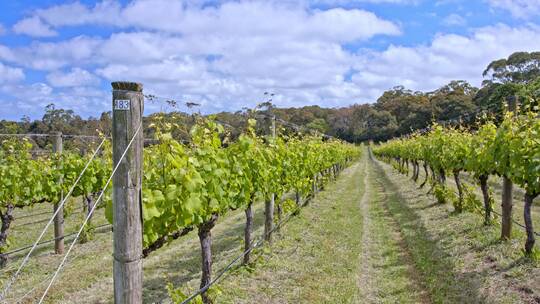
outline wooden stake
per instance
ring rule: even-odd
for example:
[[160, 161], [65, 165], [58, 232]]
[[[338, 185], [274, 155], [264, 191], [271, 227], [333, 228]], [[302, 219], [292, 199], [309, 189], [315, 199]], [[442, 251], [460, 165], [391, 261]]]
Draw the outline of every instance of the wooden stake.
[[[244, 247], [245, 251], [248, 251], [251, 245], [252, 241], [251, 234], [252, 236], [253, 226], [253, 220], [252, 199], [245, 210], [246, 220], [246, 224], [244, 232]], [[250, 252], [247, 252], [244, 256], [242, 265], [246, 265], [250, 263]]]
[[503, 175], [502, 203], [501, 205], [502, 209], [501, 230], [501, 239], [506, 240], [510, 239], [511, 235], [512, 225], [512, 210], [513, 200], [512, 196], [513, 188], [513, 184], [511, 180]]
[[[271, 230], [272, 232], [273, 226], [274, 209], [275, 201], [275, 195], [273, 192], [270, 196], [270, 199], [265, 200], [265, 224], [264, 231], [265, 241], [271, 243], [272, 239]], [[273, 116], [272, 121], [272, 137], [274, 141], [276, 137], [276, 120], [275, 116]]]
[[[63, 192], [62, 190], [59, 201], [55, 202], [53, 208], [53, 214], [58, 209], [60, 209], [54, 219], [54, 226], [55, 248], [55, 254], [64, 254], [64, 217], [63, 206], [59, 208], [59, 204], [63, 201]], [[52, 141], [53, 153], [62, 154], [63, 150], [62, 132], [55, 132], [52, 137]], [[62, 185], [64, 179], [60, 179], [58, 184]]]
[[265, 203], [265, 224], [264, 231], [265, 241], [269, 242], [270, 244], [272, 241], [272, 237], [271, 232], [273, 228], [273, 224], [274, 202], [274, 197], [275, 196], [271, 195], [271, 198], [266, 200]]
[[[113, 152], [113, 169], [120, 162], [119, 166], [113, 178], [113, 216], [114, 260], [113, 272], [114, 280], [114, 296], [116, 304], [135, 304], [142, 303], [142, 209], [141, 205], [143, 146], [143, 133], [142, 120], [144, 101], [142, 90], [142, 84], [127, 82], [113, 82], [113, 128], [112, 132]], [[123, 159], [121, 157], [135, 135], [134, 139]]]
[[[502, 208], [501, 231], [501, 239], [506, 240], [510, 239], [511, 236], [512, 224], [513, 186], [513, 182], [507, 177], [503, 176], [502, 202], [501, 206]], [[508, 107], [508, 111], [512, 112], [516, 112], [516, 96], [509, 96], [505, 99], [507, 99]]]

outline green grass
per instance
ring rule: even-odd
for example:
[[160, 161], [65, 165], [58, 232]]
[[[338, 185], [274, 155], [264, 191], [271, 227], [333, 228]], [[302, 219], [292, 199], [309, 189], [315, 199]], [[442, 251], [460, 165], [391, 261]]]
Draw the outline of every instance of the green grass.
[[[415, 267], [410, 254], [403, 239], [398, 225], [384, 205], [387, 196], [382, 186], [377, 184], [375, 179], [366, 179], [369, 188], [371, 188], [368, 204], [369, 220], [370, 224], [364, 232], [364, 236], [368, 237], [369, 243], [363, 249], [363, 263], [369, 264], [371, 281], [370, 285], [376, 290], [371, 296], [367, 295], [371, 303], [430, 303], [430, 295], [418, 281], [419, 274]], [[368, 168], [370, 176], [374, 175], [371, 163]]]
[[[14, 220], [8, 232], [8, 236], [9, 246], [5, 249], [8, 251], [30, 245], [35, 241], [53, 214], [53, 205], [49, 203], [36, 204], [33, 208], [16, 209], [14, 213]], [[64, 220], [64, 232], [66, 235], [78, 231], [87, 213], [81, 210], [83, 205], [80, 198], [70, 198], [65, 206], [71, 210]], [[103, 209], [97, 209], [93, 217], [92, 224], [97, 226], [108, 223], [105, 218]], [[54, 238], [54, 226], [52, 223], [42, 239], [44, 241]], [[54, 243], [40, 246], [40, 251], [44, 252], [49, 251], [54, 251]], [[26, 251], [12, 256], [15, 260], [26, 254]], [[44, 213], [48, 213], [29, 217], [19, 218], [28, 214]], [[76, 213], [73, 211], [81, 211]]]

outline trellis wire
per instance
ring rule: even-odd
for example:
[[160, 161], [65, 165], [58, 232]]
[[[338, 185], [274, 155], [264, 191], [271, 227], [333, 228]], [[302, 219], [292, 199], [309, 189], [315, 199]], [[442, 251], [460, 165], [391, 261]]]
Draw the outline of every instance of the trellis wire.
[[[18, 220], [26, 218], [38, 217], [41, 215], [47, 215], [51, 213], [49, 212], [40, 212], [42, 213], [38, 213], [21, 216], [15, 218]], [[47, 219], [43, 220], [40, 220], [32, 222], [19, 223], [15, 223], [15, 225], [13, 225], [13, 228], [18, 227], [30, 225], [39, 223], [47, 221], [45, 220]], [[78, 214], [84, 211], [84, 208], [78, 208], [69, 213], [70, 215], [74, 214]]]
[[[526, 230], [527, 229], [526, 226], [525, 226], [518, 222], [514, 219], [512, 217], [512, 222], [519, 227], [520, 227]], [[502, 214], [501, 214], [498, 212], [492, 209], [491, 211], [495, 214], [502, 218]], [[540, 237], [540, 233], [539, 233], [535, 231], [534, 233], [535, 235]]]
[[[76, 234], [75, 232], [63, 236], [43, 241], [37, 244], [37, 246], [38, 246], [52, 242], [63, 238], [67, 238]], [[29, 245], [24, 247], [19, 248], [3, 253], [5, 255], [12, 255], [12, 254], [20, 252], [33, 247], [33, 245]], [[94, 228], [95, 229], [100, 229], [104, 227], [111, 226], [113, 226], [110, 224], [103, 224]]]
[[[526, 226], [525, 226], [514, 219], [512, 217], [512, 223], [519, 227], [526, 230], [527, 229]], [[491, 209], [491, 212], [502, 218], [502, 214], [493, 209]], [[536, 236], [540, 237], [540, 233], [539, 233], [535, 231], [533, 232]]]
[[[9, 137], [11, 136], [16, 137], [45, 137], [58, 136], [53, 134], [35, 133], [2, 133], [4, 134], [0, 134], [0, 136]], [[96, 139], [109, 138], [111, 137], [103, 136], [84, 135], [66, 134], [62, 134], [61, 137], [66, 138], [83, 138]]]
[[[471, 115], [478, 114], [487, 113], [487, 110], [491, 110], [490, 109], [501, 105], [497, 104], [491, 104], [487, 106], [482, 108], [478, 108], [470, 112], [458, 115], [452, 118], [451, 118], [444, 120], [438, 120], [433, 122], [437, 123], [442, 124], [444, 125], [458, 121], [461, 121], [462, 116], [463, 117], [467, 117], [468, 119]], [[409, 136], [410, 134], [415, 133], [423, 133], [428, 131], [432, 128], [429, 126], [424, 128], [411, 130], [411, 132], [406, 134], [401, 135], [400, 138]]]
[[69, 191], [60, 203], [49, 221], [44, 228], [32, 247], [32, 248], [25, 257], [17, 270], [7, 283], [6, 286], [0, 295], [0, 301], [4, 298], [9, 289], [12, 285], [28, 261], [32, 252], [33, 252], [43, 237], [48, 228], [64, 205], [68, 198], [70, 197], [76, 186], [99, 151], [105, 142], [105, 137], [100, 144], [96, 149], [91, 157], [77, 178], [72, 186]]
[[116, 172], [120, 166], [123, 160], [127, 153], [142, 127], [142, 122], [141, 122], [129, 143], [118, 161], [109, 178], [93, 206], [91, 210], [89, 210], [88, 214], [85, 219], [78, 232], [65, 255], [56, 270], [50, 282], [39, 301], [40, 304], [42, 303], [55, 280], [65, 263], [68, 257], [81, 234], [84, 228], [95, 210], [99, 204], [107, 188], [111, 182]]
[[[220, 280], [232, 267], [236, 263], [247, 254], [263, 244], [264, 242], [264, 237], [260, 237], [258, 241], [253, 243], [248, 249], [244, 251], [223, 268], [221, 272], [208, 284], [194, 293], [189, 297], [180, 304], [187, 304], [198, 296], [205, 292]], [[272, 233], [286, 223], [293, 217], [294, 217], [296, 213], [300, 208], [300, 206], [292, 212], [284, 219], [271, 229], [269, 233]]]

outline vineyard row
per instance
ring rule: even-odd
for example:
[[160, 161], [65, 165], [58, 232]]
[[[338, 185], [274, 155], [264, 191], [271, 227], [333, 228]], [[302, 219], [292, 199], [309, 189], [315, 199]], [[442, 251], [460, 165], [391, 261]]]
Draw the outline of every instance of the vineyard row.
[[[417, 133], [405, 138], [395, 139], [374, 148], [374, 154], [391, 163], [402, 172], [407, 172], [411, 163], [413, 179], [417, 181], [422, 166], [425, 174], [425, 179], [421, 184], [422, 188], [430, 180], [432, 186], [430, 190], [436, 197], [439, 203], [452, 202], [456, 213], [466, 210], [484, 214], [484, 224], [491, 224], [493, 217], [493, 199], [488, 183], [489, 176], [497, 175], [503, 178], [501, 239], [510, 239], [512, 223], [512, 191], [514, 183], [525, 190], [523, 213], [527, 237], [525, 244], [525, 254], [532, 254], [535, 242], [535, 234], [531, 217], [531, 208], [534, 200], [540, 193], [540, 121], [537, 117], [537, 113], [528, 112], [517, 115], [512, 112], [507, 112], [499, 124], [489, 121], [480, 124], [472, 130], [461, 127], [446, 127], [436, 124], [432, 125], [429, 132], [421, 134]], [[469, 172], [477, 182], [482, 191], [483, 203], [476, 199], [472, 191], [461, 179], [461, 172]], [[453, 176], [458, 191], [457, 196], [447, 187], [446, 180], [449, 173]]]

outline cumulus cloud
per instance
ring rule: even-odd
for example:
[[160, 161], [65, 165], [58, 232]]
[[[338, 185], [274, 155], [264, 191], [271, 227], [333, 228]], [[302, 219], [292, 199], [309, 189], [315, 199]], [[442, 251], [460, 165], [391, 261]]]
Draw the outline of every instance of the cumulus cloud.
[[[180, 2], [139, 0], [131, 3], [121, 9], [116, 2], [105, 1], [90, 9], [78, 3], [58, 6], [38, 11], [39, 17], [56, 26], [65, 25], [79, 25], [83, 23], [94, 22], [101, 24], [110, 20], [122, 20], [126, 23], [144, 30], [115, 33], [108, 39], [85, 37], [83, 36], [57, 43], [35, 43], [31, 46], [19, 48], [10, 54], [0, 49], [0, 57], [7, 61], [16, 57], [17, 62], [38, 69], [56, 69], [64, 66], [70, 61], [78, 61], [88, 59], [92, 53], [100, 53], [104, 60], [117, 61], [152, 60], [162, 60], [182, 54], [217, 55], [235, 52], [239, 49], [256, 52], [261, 49], [266, 51], [279, 45], [297, 42], [313, 42], [337, 44], [366, 40], [376, 35], [396, 35], [400, 33], [398, 26], [367, 11], [336, 9], [311, 11], [299, 6], [290, 7], [280, 4], [261, 2], [240, 2], [226, 3], [217, 7], [197, 7], [183, 6]], [[116, 17], [102, 18], [105, 10], [99, 7], [115, 6], [119, 8], [114, 13]], [[93, 60], [102, 60], [96, 55]], [[124, 51], [129, 48], [129, 55]]]
[[12, 62], [30, 68], [38, 70], [56, 70], [69, 65], [78, 65], [88, 63], [92, 60], [100, 60], [95, 57], [95, 52], [103, 41], [101, 38], [94, 38], [83, 36], [78, 36], [73, 38], [56, 42], [34, 42], [27, 46], [11, 48], [0, 44], [0, 59]]
[[23, 70], [19, 68], [15, 68], [7, 66], [0, 62], [0, 84], [18, 82], [24, 79], [25, 77]]
[[[532, 50], [540, 50], [540, 30], [536, 27], [526, 27], [514, 28], [500, 24], [495, 26], [491, 26], [477, 29], [469, 36], [450, 34], [441, 34], [435, 37], [429, 45], [413, 47], [391, 46], [383, 52], [372, 52], [362, 57], [355, 67], [358, 72], [353, 75], [352, 80], [359, 86], [380, 93], [383, 88], [389, 88], [396, 85], [404, 85], [414, 90], [433, 90], [452, 80], [463, 79], [470, 81], [473, 85], [480, 86], [482, 79], [481, 73], [492, 60], [506, 57], [515, 51]], [[377, 94], [371, 97], [376, 98]]]
[[13, 31], [18, 34], [22, 34], [34, 37], [50, 37], [58, 35], [54, 30], [52, 30], [50, 26], [42, 21], [40, 17], [34, 16], [27, 18], [23, 19], [16, 23], [13, 27]]
[[117, 1], [105, 0], [96, 4], [92, 7], [87, 7], [79, 2], [75, 2], [53, 6], [45, 9], [40, 9], [35, 11], [35, 15], [44, 20], [48, 24], [55, 27], [66, 26], [73, 26], [87, 24], [118, 25], [123, 24], [122, 19], [118, 18], [120, 15], [121, 6]]
[[0, 92], [6, 96], [2, 101], [6, 105], [2, 114], [17, 119], [24, 115], [32, 117], [42, 117], [44, 108], [49, 104], [53, 103], [61, 107], [75, 109], [77, 114], [94, 115], [98, 115], [103, 111], [109, 110], [111, 106], [110, 101], [110, 93], [98, 90], [94, 87], [71, 87], [59, 89], [54, 88], [45, 83], [37, 82], [38, 83], [26, 84], [23, 83], [0, 85]]
[[346, 10], [338, 8], [323, 11], [317, 10], [309, 11], [303, 5], [268, 1], [254, 1], [226, 2], [216, 6], [193, 6], [181, 1], [161, 0], [135, 0], [123, 7], [115, 1], [105, 0], [92, 7], [85, 6], [77, 2], [70, 4], [64, 4], [36, 11], [34, 18], [42, 19], [54, 27], [89, 24], [108, 25], [123, 28], [135, 28], [145, 30], [154, 30], [185, 35], [218, 35], [232, 37], [255, 35], [259, 36], [278, 35], [282, 34], [301, 37], [312, 34], [317, 34], [331, 41], [350, 41], [366, 39], [378, 34], [398, 35], [401, 30], [393, 23], [379, 18], [374, 14], [364, 10], [354, 9]]
[[447, 26], [461, 26], [466, 25], [467, 22], [466, 19], [461, 16], [457, 14], [450, 14], [443, 19], [442, 23]]
[[521, 18], [530, 18], [534, 16], [540, 16], [540, 0], [486, 0], [492, 7], [509, 11], [514, 17]]
[[87, 71], [83, 69], [79, 68], [73, 68], [68, 72], [62, 72], [58, 71], [51, 73], [46, 76], [47, 80], [52, 86], [57, 87], [78, 87], [91, 86], [99, 84], [99, 78]]
[[312, 0], [311, 3], [323, 4], [330, 5], [339, 5], [355, 3], [370, 3], [379, 4], [383, 3], [396, 4], [417, 4], [422, 0]]
[[[107, 25], [121, 29], [106, 37], [94, 37], [80, 36], [57, 42], [36, 42], [19, 48], [10, 48], [0, 45], [0, 58], [29, 68], [50, 71], [46, 81], [55, 88], [77, 87], [87, 81], [87, 76], [95, 74], [109, 81], [127, 79], [144, 82], [148, 91], [163, 95], [198, 101], [209, 106], [209, 110], [239, 109], [247, 105], [252, 106], [261, 101], [260, 93], [271, 88], [281, 94], [274, 99], [284, 105], [293, 102], [320, 102], [323, 98], [335, 106], [344, 98], [356, 97], [361, 92], [345, 81], [343, 75], [350, 67], [352, 54], [343, 48], [343, 44], [367, 40], [377, 35], [400, 35], [400, 27], [365, 10], [336, 8], [325, 10], [314, 10], [304, 5], [277, 1], [270, 2], [254, 1], [229, 2], [211, 6], [175, 1], [153, 0], [137, 0], [122, 6], [115, 1], [103, 1], [90, 8], [77, 2], [36, 11], [34, 17], [55, 28], [84, 25]], [[70, 72], [57, 72], [73, 66], [81, 67]]]

